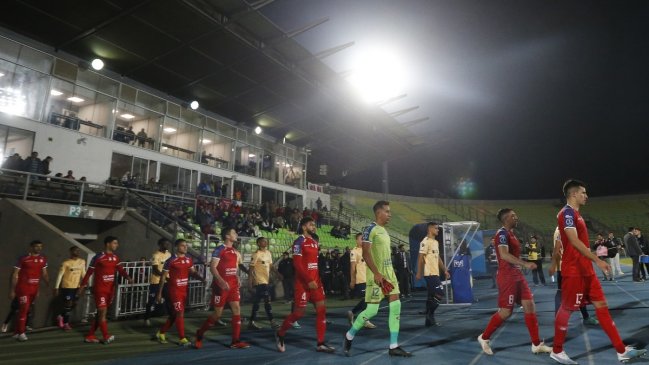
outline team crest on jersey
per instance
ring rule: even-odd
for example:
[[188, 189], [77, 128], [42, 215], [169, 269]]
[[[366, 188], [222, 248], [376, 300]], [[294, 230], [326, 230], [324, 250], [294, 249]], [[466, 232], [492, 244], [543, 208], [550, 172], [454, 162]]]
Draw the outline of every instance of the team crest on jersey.
[[499, 242], [501, 244], [505, 244], [507, 243], [507, 239], [506, 235], [500, 235]]

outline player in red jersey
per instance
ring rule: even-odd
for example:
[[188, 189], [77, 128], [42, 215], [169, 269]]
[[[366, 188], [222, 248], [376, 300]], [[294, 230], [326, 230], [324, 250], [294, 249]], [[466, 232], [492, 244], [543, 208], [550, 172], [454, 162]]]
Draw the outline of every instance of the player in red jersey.
[[503, 227], [498, 230], [494, 238], [499, 266], [497, 275], [498, 299], [499, 310], [492, 317], [485, 330], [477, 339], [480, 344], [484, 353], [488, 355], [493, 355], [489, 340], [491, 336], [512, 314], [512, 310], [515, 304], [522, 305], [525, 313], [525, 322], [532, 341], [531, 350], [534, 354], [551, 352], [551, 348], [545, 345], [539, 338], [538, 324], [533, 297], [521, 269], [522, 265], [531, 270], [537, 268], [533, 262], [527, 262], [520, 259], [521, 245], [513, 231], [517, 226], [518, 218], [515, 212], [509, 208], [503, 208], [497, 214], [497, 219], [503, 223]]
[[214, 307], [214, 312], [210, 315], [197, 332], [194, 346], [199, 350], [202, 346], [202, 340], [205, 333], [208, 330], [221, 318], [224, 307], [228, 302], [232, 311], [232, 341], [230, 347], [234, 349], [241, 349], [250, 347], [249, 344], [240, 340], [240, 329], [241, 325], [240, 306], [240, 284], [238, 276], [238, 268], [242, 261], [240, 253], [233, 246], [238, 237], [235, 228], [223, 228], [221, 234], [224, 244], [219, 246], [214, 250], [210, 264], [210, 271], [213, 275], [212, 290], [212, 304]]
[[184, 305], [185, 305], [190, 275], [204, 282], [205, 284], [205, 279], [195, 270], [192, 258], [186, 256], [188, 249], [186, 241], [182, 239], [175, 240], [176, 253], [166, 260], [163, 267], [163, 273], [168, 273], [168, 280], [166, 275], [161, 275], [161, 279], [156, 298], [157, 303], [162, 302], [163, 288], [165, 283], [167, 283], [167, 296], [166, 300], [169, 317], [157, 333], [156, 337], [160, 343], [167, 343], [165, 332], [175, 323], [180, 339], [178, 344], [182, 346], [190, 345], [190, 341], [185, 337], [184, 324]]
[[308, 216], [301, 220], [299, 226], [302, 233], [293, 243], [293, 263], [295, 271], [294, 296], [294, 309], [285, 319], [280, 328], [275, 334], [277, 347], [280, 352], [285, 352], [284, 336], [293, 323], [303, 316], [308, 302], [314, 303], [316, 312], [316, 323], [317, 343], [316, 352], [334, 353], [335, 349], [324, 342], [326, 327], [326, 310], [324, 289], [320, 279], [318, 267], [318, 243], [313, 237], [316, 231], [316, 226], [312, 217]]
[[618, 360], [622, 362], [644, 355], [646, 350], [640, 350], [624, 345], [609, 312], [607, 302], [600, 283], [596, 275], [591, 262], [595, 263], [606, 275], [611, 272], [610, 266], [591, 252], [586, 224], [579, 211], [586, 203], [588, 198], [584, 182], [570, 179], [563, 184], [563, 192], [568, 203], [557, 215], [558, 224], [564, 251], [563, 251], [561, 271], [562, 279], [561, 305], [556, 315], [554, 345], [550, 357], [561, 364], [577, 364], [563, 350], [569, 319], [572, 312], [587, 304], [592, 303], [595, 308], [600, 325], [610, 339], [617, 352]]
[[[106, 316], [108, 307], [111, 305], [113, 299], [115, 279], [115, 272], [117, 271], [131, 284], [133, 280], [122, 266], [118, 257], [114, 253], [119, 246], [117, 238], [112, 236], [107, 236], [104, 240], [104, 251], [94, 256], [78, 290], [77, 295], [79, 298], [83, 292], [84, 288], [88, 285], [90, 277], [94, 274], [93, 290], [92, 290], [97, 310], [97, 314], [88, 334], [83, 341], [89, 343], [98, 343], [109, 344], [116, 338], [108, 333]], [[101, 341], [94, 335], [98, 326], [101, 330], [103, 337]]]
[[30, 306], [37, 296], [41, 277], [42, 277], [46, 284], [49, 285], [49, 276], [47, 270], [47, 258], [41, 255], [43, 244], [40, 240], [35, 240], [30, 243], [30, 249], [29, 253], [20, 257], [14, 267], [11, 284], [10, 300], [17, 298], [19, 304], [18, 315], [15, 322], [14, 335], [13, 337], [19, 341], [27, 341], [28, 339], [25, 333], [27, 318]]

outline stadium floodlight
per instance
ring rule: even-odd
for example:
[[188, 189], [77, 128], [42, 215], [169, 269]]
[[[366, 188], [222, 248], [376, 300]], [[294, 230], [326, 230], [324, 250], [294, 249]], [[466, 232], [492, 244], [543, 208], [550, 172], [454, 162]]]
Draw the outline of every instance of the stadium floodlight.
[[255, 133], [257, 134], [261, 134], [262, 130], [263, 129], [259, 126], [257, 126], [254, 130]]
[[189, 105], [192, 110], [194, 110], [198, 109], [199, 105], [198, 101], [194, 100], [195, 101], [191, 101]]
[[99, 71], [99, 70], [103, 69], [104, 65], [104, 63], [101, 59], [97, 58], [91, 61], [91, 64], [92, 68]]
[[347, 78], [348, 82], [357, 90], [363, 100], [369, 103], [377, 103], [397, 96], [403, 94], [403, 91], [406, 79], [405, 68], [398, 56], [398, 52], [384, 48], [375, 48], [361, 53], [361, 57], [356, 60], [354, 66], [354, 70]]

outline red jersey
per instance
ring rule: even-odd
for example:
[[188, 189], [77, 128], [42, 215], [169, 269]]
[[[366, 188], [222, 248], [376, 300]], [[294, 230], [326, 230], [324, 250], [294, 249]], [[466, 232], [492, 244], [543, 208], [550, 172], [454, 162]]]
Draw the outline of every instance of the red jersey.
[[302, 282], [305, 286], [312, 281], [320, 282], [318, 266], [318, 253], [319, 243], [312, 238], [307, 238], [301, 235], [294, 241], [293, 248], [293, 263], [296, 274], [296, 278]]
[[577, 210], [567, 204], [557, 215], [559, 229], [563, 246], [563, 251], [561, 269], [561, 273], [562, 277], [571, 276], [590, 276], [595, 274], [591, 261], [580, 253], [570, 242], [565, 231], [568, 229], [576, 229], [577, 235], [582, 244], [590, 250], [589, 238], [586, 223]]
[[508, 248], [508, 252], [513, 256], [520, 259], [521, 251], [521, 245], [519, 241], [512, 231], [510, 231], [502, 227], [496, 233], [494, 237], [495, 250], [498, 262], [498, 276], [503, 278], [507, 277], [515, 281], [525, 280], [520, 267], [521, 266], [513, 264], [501, 259], [499, 249], [500, 246], [505, 246]]
[[166, 260], [163, 267], [163, 271], [167, 271], [169, 274], [168, 278], [166, 282], [168, 286], [169, 291], [180, 292], [185, 292], [187, 288], [189, 280], [189, 274], [190, 270], [193, 266], [193, 261], [191, 257], [177, 257], [176, 255], [172, 255], [169, 259]]
[[213, 252], [212, 259], [218, 259], [217, 270], [219, 274], [228, 284], [233, 283], [238, 283], [238, 266], [241, 261], [241, 257], [238, 251], [233, 247], [228, 248], [224, 245], [219, 245]]
[[17, 288], [32, 290], [38, 290], [38, 286], [42, 275], [42, 270], [47, 267], [47, 260], [45, 256], [27, 254], [18, 258], [15, 268], [19, 269], [16, 287]]
[[102, 291], [112, 291], [114, 285], [116, 269], [124, 278], [129, 276], [125, 269], [122, 267], [118, 256], [112, 253], [106, 253], [102, 252], [94, 256], [90, 263], [88, 270], [82, 281], [83, 286], [87, 285], [90, 277], [94, 272], [94, 290], [97, 292]]

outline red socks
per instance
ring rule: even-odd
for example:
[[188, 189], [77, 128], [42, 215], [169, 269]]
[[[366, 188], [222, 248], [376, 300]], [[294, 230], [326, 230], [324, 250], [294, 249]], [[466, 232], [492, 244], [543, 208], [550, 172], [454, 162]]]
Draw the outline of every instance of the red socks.
[[99, 327], [102, 333], [104, 339], [106, 339], [110, 336], [109, 335], [107, 327], [107, 321], [104, 320], [99, 322]]
[[525, 322], [529, 332], [532, 343], [537, 347], [540, 343], [538, 325], [538, 321], [537, 317], [535, 313], [525, 313]]
[[277, 333], [281, 336], [285, 335], [287, 330], [291, 327], [294, 322], [298, 320], [302, 317], [303, 313], [293, 312], [286, 317]]
[[324, 340], [326, 328], [326, 308], [323, 304], [322, 306], [316, 308], [316, 326], [317, 340], [318, 344], [324, 343]]
[[619, 334], [609, 312], [608, 307], [601, 307], [595, 309], [596, 315], [601, 327], [610, 339], [614, 347], [618, 353], [623, 353], [626, 351], [625, 346], [621, 339]]
[[487, 326], [482, 335], [483, 340], [488, 340], [495, 331], [501, 326], [504, 321], [500, 316], [498, 312], [496, 312], [491, 318]]
[[173, 323], [170, 319], [167, 319], [165, 323], [162, 326], [159, 331], [162, 334], [166, 333], [171, 327]]
[[557, 312], [555, 320], [555, 334], [553, 344], [553, 353], [559, 353], [563, 351], [563, 344], [564, 344], [568, 326], [569, 318], [572, 312], [566, 309], [562, 306], [560, 306]]
[[181, 339], [185, 338], [184, 321], [184, 317], [182, 316], [177, 315], [175, 319], [175, 324], [177, 328], [179, 336], [180, 340]]
[[216, 321], [212, 319], [211, 315], [203, 324], [197, 332], [197, 335], [198, 339], [202, 339], [204, 333], [212, 327], [213, 327]]
[[95, 333], [97, 328], [98, 322], [99, 320], [97, 319], [93, 320], [93, 321], [88, 334], [87, 336], [94, 336]]
[[234, 343], [239, 342], [240, 338], [241, 322], [241, 316], [239, 315], [233, 315], [232, 318], [232, 343]]

